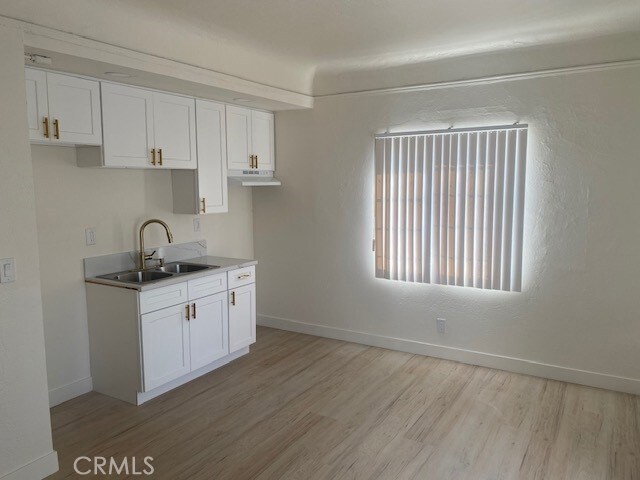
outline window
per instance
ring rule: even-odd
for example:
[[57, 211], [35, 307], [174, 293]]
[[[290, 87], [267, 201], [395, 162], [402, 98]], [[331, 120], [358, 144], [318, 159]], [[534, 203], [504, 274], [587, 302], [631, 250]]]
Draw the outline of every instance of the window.
[[380, 135], [375, 140], [375, 245], [376, 277], [394, 280], [461, 286], [510, 291], [521, 291], [522, 277], [522, 248], [527, 125]]

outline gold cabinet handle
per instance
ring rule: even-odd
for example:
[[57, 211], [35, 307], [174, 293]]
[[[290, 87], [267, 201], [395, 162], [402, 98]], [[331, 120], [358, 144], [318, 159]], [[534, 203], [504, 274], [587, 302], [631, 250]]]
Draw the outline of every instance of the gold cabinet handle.
[[151, 150], [152, 158], [151, 162], [155, 167], [156, 163], [156, 150], [155, 148]]
[[250, 155], [250, 168], [253, 168], [253, 155]]
[[159, 158], [159, 162], [158, 162], [161, 167], [163, 164], [163, 155], [161, 147], [159, 150], [158, 148]]
[[193, 309], [192, 314], [192, 318], [195, 319], [196, 319], [196, 303], [193, 303], [192, 306]]
[[206, 213], [206, 198], [204, 197], [200, 200], [201, 202], [201, 213]]
[[46, 138], [50, 138], [49, 120], [48, 117], [44, 117], [43, 121], [44, 131], [44, 137]]
[[231, 305], [234, 306], [236, 305], [236, 293], [237, 292], [233, 291], [231, 293]]
[[60, 139], [60, 123], [58, 119], [54, 119], [53, 123], [54, 127], [54, 138], [56, 139]]
[[237, 278], [239, 280], [240, 280], [251, 277], [251, 274], [249, 273], [245, 273], [247, 274], [238, 275]]
[[188, 303], [186, 306], [185, 304], [186, 318], [188, 320], [190, 320], [191, 313], [190, 310], [190, 306]]

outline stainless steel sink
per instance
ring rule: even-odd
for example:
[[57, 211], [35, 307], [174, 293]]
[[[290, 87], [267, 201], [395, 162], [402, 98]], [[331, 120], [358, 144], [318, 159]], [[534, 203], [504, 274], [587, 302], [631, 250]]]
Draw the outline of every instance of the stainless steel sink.
[[103, 278], [109, 278], [113, 280], [132, 283], [144, 283], [158, 280], [166, 278], [173, 276], [172, 274], [160, 271], [139, 271], [135, 272], [130, 272], [109, 276], [103, 276]]
[[195, 272], [219, 268], [220, 266], [196, 264], [177, 262], [173, 262], [160, 267], [144, 270], [130, 271], [98, 276], [99, 278], [126, 283], [139, 284], [147, 283]]
[[174, 263], [170, 263], [162, 267], [154, 269], [161, 272], [168, 272], [178, 274], [189, 273], [201, 271], [210, 269], [221, 268], [218, 266], [214, 266], [198, 264], [180, 263], [176, 262]]

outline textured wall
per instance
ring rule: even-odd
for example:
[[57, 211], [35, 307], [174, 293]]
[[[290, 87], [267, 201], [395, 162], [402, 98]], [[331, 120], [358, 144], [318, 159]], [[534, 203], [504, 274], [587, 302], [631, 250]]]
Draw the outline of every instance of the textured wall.
[[48, 409], [38, 251], [33, 181], [28, 140], [22, 37], [19, 32], [0, 26], [0, 110], [6, 113], [0, 132], [0, 258], [15, 257], [17, 277], [16, 283], [0, 284], [0, 477], [52, 452], [50, 421]]
[[[143, 221], [150, 218], [159, 218], [168, 222], [174, 234], [174, 241], [179, 243], [206, 238], [210, 254], [252, 259], [253, 249], [251, 188], [230, 186], [229, 213], [223, 214], [201, 215], [201, 233], [193, 233], [193, 215], [173, 215], [172, 209], [171, 171], [155, 171], [128, 169], [94, 169], [76, 167], [76, 148], [33, 145], [32, 149], [38, 233], [38, 243], [41, 261], [42, 292], [49, 389], [74, 388], [70, 385], [90, 377], [87, 317], [82, 258], [126, 251], [137, 250], [137, 230]], [[150, 246], [167, 244], [163, 229], [151, 227], [146, 231], [146, 244]], [[89, 227], [96, 227], [97, 245], [86, 247], [84, 230]]]
[[[425, 342], [639, 379], [640, 256], [637, 252], [640, 224], [638, 213], [640, 162], [636, 141], [640, 119], [640, 68], [636, 67], [476, 86], [403, 93], [318, 98], [314, 110], [276, 114], [278, 171], [283, 187], [254, 191], [254, 233], [259, 282], [258, 309], [260, 314], [378, 335]], [[395, 131], [514, 123], [518, 120], [530, 125], [526, 190], [523, 293], [506, 293], [464, 288], [392, 282], [375, 278], [371, 243], [373, 227], [373, 135], [389, 128]], [[443, 335], [436, 334], [435, 317], [447, 318], [449, 332]]]

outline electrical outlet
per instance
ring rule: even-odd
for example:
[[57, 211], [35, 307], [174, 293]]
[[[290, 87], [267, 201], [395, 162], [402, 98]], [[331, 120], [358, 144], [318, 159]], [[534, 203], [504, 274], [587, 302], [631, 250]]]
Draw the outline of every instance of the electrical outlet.
[[0, 260], [0, 283], [10, 283], [15, 282], [16, 278], [15, 262], [15, 258], [6, 258]]
[[91, 246], [96, 244], [96, 234], [95, 229], [96, 228], [93, 227], [85, 229], [85, 242], [87, 246]]
[[196, 233], [201, 231], [200, 219], [201, 218], [197, 217], [193, 219], [193, 229]]
[[446, 319], [442, 318], [437, 318], [436, 320], [437, 332], [441, 334], [445, 334], [446, 332]]

